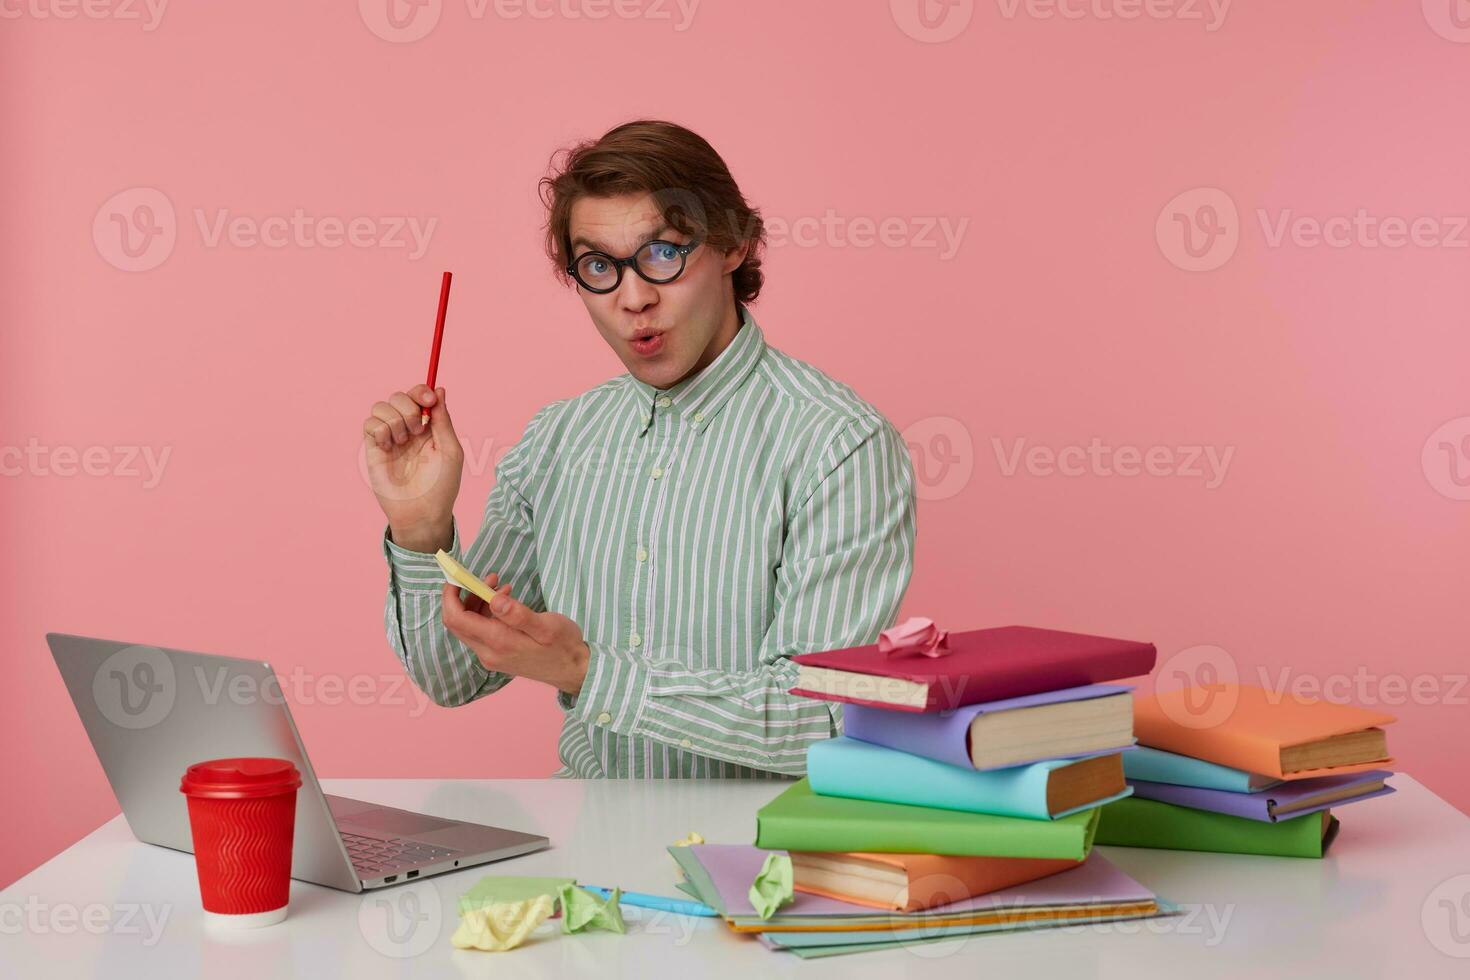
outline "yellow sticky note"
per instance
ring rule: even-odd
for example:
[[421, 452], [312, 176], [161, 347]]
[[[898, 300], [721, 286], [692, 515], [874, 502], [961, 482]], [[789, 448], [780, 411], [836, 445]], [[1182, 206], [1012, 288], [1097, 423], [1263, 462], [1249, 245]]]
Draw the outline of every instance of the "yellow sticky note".
[[461, 912], [459, 926], [451, 937], [451, 944], [458, 949], [475, 949], [485, 951], [505, 951], [519, 946], [554, 911], [554, 899], [547, 894], [528, 900], [490, 904]]
[[435, 557], [441, 568], [448, 583], [459, 586], [470, 591], [488, 603], [494, 598], [495, 592], [483, 581], [441, 548], [436, 553]]

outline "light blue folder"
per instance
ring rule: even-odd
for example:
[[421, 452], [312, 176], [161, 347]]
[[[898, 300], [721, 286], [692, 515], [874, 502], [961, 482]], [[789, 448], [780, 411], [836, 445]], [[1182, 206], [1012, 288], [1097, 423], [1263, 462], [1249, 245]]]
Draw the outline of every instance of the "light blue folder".
[[963, 768], [844, 736], [812, 744], [807, 753], [808, 779], [816, 794], [1049, 821], [1131, 795], [1131, 786], [1114, 795], [1054, 814], [1047, 813], [1047, 785], [1049, 772], [1078, 761], [1072, 758], [1054, 759], [1009, 768], [978, 771], [967, 767]]
[[1279, 784], [1280, 780], [1158, 749], [1140, 745], [1131, 752], [1125, 754], [1123, 760], [1125, 776], [1130, 779], [1243, 793], [1255, 793]]

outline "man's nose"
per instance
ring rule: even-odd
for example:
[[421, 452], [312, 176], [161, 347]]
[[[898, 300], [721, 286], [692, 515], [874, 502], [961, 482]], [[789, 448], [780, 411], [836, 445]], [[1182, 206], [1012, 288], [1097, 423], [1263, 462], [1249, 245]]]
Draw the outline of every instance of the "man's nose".
[[618, 291], [618, 300], [621, 308], [629, 312], [636, 313], [657, 302], [659, 293], [654, 285], [646, 281], [631, 269], [626, 269]]

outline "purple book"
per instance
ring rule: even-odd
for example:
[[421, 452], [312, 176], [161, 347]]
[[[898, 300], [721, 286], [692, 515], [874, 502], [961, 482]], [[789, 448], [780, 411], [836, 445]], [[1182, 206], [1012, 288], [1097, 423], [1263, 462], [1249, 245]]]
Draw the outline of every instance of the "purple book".
[[[1111, 696], [1132, 691], [1132, 686], [1095, 684], [965, 706], [955, 710], [932, 713], [901, 712], [854, 704], [843, 705], [844, 735], [966, 768], [973, 768], [969, 739], [971, 723], [980, 715], [1051, 704]], [[1060, 753], [1039, 746], [1034, 757], [1008, 761], [1003, 768], [1061, 757], [1083, 758], [1114, 753], [1123, 748], [1132, 747], [1134, 740], [1131, 736], [1117, 745], [1085, 753]]]
[[1237, 816], [1271, 823], [1392, 793], [1394, 789], [1381, 782], [1393, 774], [1385, 770], [1371, 770], [1351, 774], [1319, 777], [1285, 782], [1256, 793], [1242, 793], [1130, 779], [1136, 797]]

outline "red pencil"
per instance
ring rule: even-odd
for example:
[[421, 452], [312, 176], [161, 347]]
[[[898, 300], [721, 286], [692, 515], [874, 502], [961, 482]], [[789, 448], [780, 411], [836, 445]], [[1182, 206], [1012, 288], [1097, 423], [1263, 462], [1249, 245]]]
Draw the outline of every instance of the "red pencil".
[[[432, 391], [435, 387], [438, 365], [446, 316], [452, 276], [451, 272], [445, 270], [443, 274], [436, 318], [435, 328], [428, 371], [427, 384]], [[421, 407], [421, 424], [427, 426], [430, 418], [430, 408]]]

